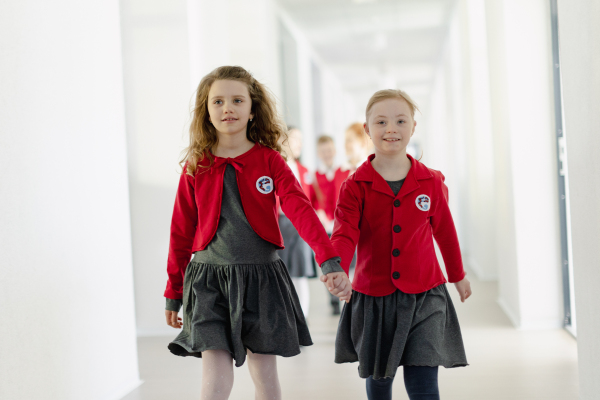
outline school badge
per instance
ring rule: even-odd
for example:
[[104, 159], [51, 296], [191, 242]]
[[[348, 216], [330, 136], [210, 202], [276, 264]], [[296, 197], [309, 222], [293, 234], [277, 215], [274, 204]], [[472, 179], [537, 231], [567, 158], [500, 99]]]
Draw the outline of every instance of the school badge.
[[431, 203], [429, 196], [423, 194], [418, 196], [417, 196], [415, 200], [415, 203], [418, 209], [422, 211], [429, 211]]
[[256, 182], [256, 187], [259, 192], [263, 194], [267, 194], [272, 192], [274, 187], [272, 178], [271, 178], [267, 176], [261, 176]]

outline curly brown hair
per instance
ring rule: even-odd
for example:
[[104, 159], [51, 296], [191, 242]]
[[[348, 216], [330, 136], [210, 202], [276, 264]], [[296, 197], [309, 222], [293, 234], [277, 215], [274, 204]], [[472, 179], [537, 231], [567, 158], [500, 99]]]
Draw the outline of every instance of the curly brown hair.
[[198, 164], [206, 157], [209, 161], [209, 165], [202, 168], [210, 168], [214, 162], [214, 158], [210, 151], [218, 144], [218, 136], [216, 130], [209, 120], [208, 105], [208, 94], [213, 83], [218, 80], [231, 80], [243, 82], [247, 85], [252, 104], [251, 111], [254, 117], [248, 124], [246, 135], [249, 140], [277, 151], [281, 153], [281, 147], [278, 141], [280, 137], [287, 138], [286, 127], [277, 111], [275, 97], [267, 88], [253, 77], [250, 72], [239, 66], [222, 66], [213, 70], [202, 79], [196, 91], [196, 97], [190, 129], [190, 142], [188, 147], [183, 151], [184, 155], [179, 163], [189, 176], [195, 176]]

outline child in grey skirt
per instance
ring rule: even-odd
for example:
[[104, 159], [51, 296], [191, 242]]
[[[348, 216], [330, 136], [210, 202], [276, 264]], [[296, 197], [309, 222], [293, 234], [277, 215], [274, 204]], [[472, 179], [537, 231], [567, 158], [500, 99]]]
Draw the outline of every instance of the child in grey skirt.
[[411, 400], [436, 400], [440, 398], [437, 382], [438, 366], [450, 368], [468, 365], [456, 312], [445, 285], [446, 281], [438, 263], [433, 242], [434, 237], [443, 256], [449, 282], [454, 282], [463, 302], [471, 295], [470, 283], [465, 277], [456, 231], [448, 205], [448, 194], [443, 174], [426, 166], [406, 153], [406, 148], [415, 129], [414, 113], [418, 107], [407, 94], [399, 90], [382, 90], [373, 95], [367, 106], [365, 130], [374, 143], [375, 151], [342, 185], [336, 210], [332, 242], [342, 259], [341, 267], [334, 264], [323, 267], [323, 273], [348, 269], [357, 245], [357, 263], [352, 285], [347, 277], [337, 278], [327, 275], [321, 278], [333, 294], [350, 301], [342, 310], [335, 345], [335, 363], [359, 362], [359, 377], [365, 378], [368, 399], [391, 400], [393, 379], [399, 366], [403, 366], [405, 387]]
[[[267, 89], [241, 67], [219, 67], [203, 78], [198, 87], [193, 119], [190, 128], [190, 145], [185, 156], [173, 213], [167, 270], [169, 278], [165, 292], [167, 325], [183, 330], [168, 346], [173, 355], [203, 357], [201, 399], [228, 399], [233, 383], [233, 362], [240, 367], [248, 357], [249, 370], [254, 381], [258, 398], [280, 399], [281, 395], [276, 366], [276, 355], [290, 357], [300, 353], [300, 346], [310, 346], [312, 342], [300, 305], [286, 266], [276, 253], [284, 244], [277, 223], [276, 194], [280, 199], [281, 207], [301, 236], [315, 251], [317, 262], [322, 266], [339, 265], [339, 258], [309, 201], [280, 152], [278, 140], [286, 132], [276, 113], [275, 104]], [[183, 306], [183, 324], [177, 314]], [[332, 274], [338, 278], [344, 272]]]

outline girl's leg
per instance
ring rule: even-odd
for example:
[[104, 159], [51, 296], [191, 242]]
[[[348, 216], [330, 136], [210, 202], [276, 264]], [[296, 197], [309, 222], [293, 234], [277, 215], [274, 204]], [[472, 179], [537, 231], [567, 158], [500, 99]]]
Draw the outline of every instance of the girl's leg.
[[416, 366], [404, 366], [404, 379], [406, 390], [410, 400], [439, 400], [440, 398], [438, 386], [438, 367]]
[[309, 285], [308, 278], [304, 277], [295, 277], [297, 278], [292, 277], [292, 281], [296, 290], [302, 310], [304, 314], [305, 318], [308, 318], [310, 299], [310, 289]]
[[255, 400], [281, 400], [282, 396], [278, 377], [276, 359], [276, 355], [269, 355], [255, 354], [249, 350], [247, 351], [248, 361], [248, 367], [255, 386]]
[[233, 360], [231, 354], [225, 350], [207, 350], [202, 353], [202, 361], [201, 400], [224, 400], [228, 399], [232, 389], [234, 379], [233, 370]]
[[376, 380], [370, 375], [366, 380], [366, 384], [367, 398], [370, 400], [392, 400], [392, 386], [394, 378], [385, 378]]

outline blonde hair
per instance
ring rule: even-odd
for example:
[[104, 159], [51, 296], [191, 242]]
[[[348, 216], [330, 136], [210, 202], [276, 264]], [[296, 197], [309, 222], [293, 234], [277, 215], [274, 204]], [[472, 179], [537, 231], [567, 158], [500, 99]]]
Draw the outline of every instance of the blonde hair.
[[387, 89], [383, 90], [380, 90], [373, 94], [368, 103], [366, 109], [366, 118], [368, 122], [369, 115], [374, 104], [387, 99], [401, 99], [406, 101], [411, 111], [411, 116], [414, 120], [415, 111], [420, 111], [416, 103], [407, 93], [401, 90], [397, 89]]
[[190, 136], [189, 146], [183, 151], [184, 155], [179, 163], [188, 175], [194, 176], [198, 165], [205, 157], [209, 159], [209, 166], [201, 166], [208, 169], [213, 165], [214, 159], [210, 151], [218, 144], [218, 136], [216, 130], [209, 120], [208, 105], [208, 94], [213, 83], [218, 80], [230, 80], [244, 82], [247, 86], [251, 101], [251, 112], [253, 116], [253, 121], [249, 122], [246, 133], [248, 140], [270, 148], [281, 153], [281, 147], [278, 141], [280, 137], [287, 138], [286, 129], [276, 109], [276, 101], [270, 91], [243, 68], [238, 66], [221, 66], [212, 71], [203, 78], [197, 88], [192, 120], [189, 128]]

